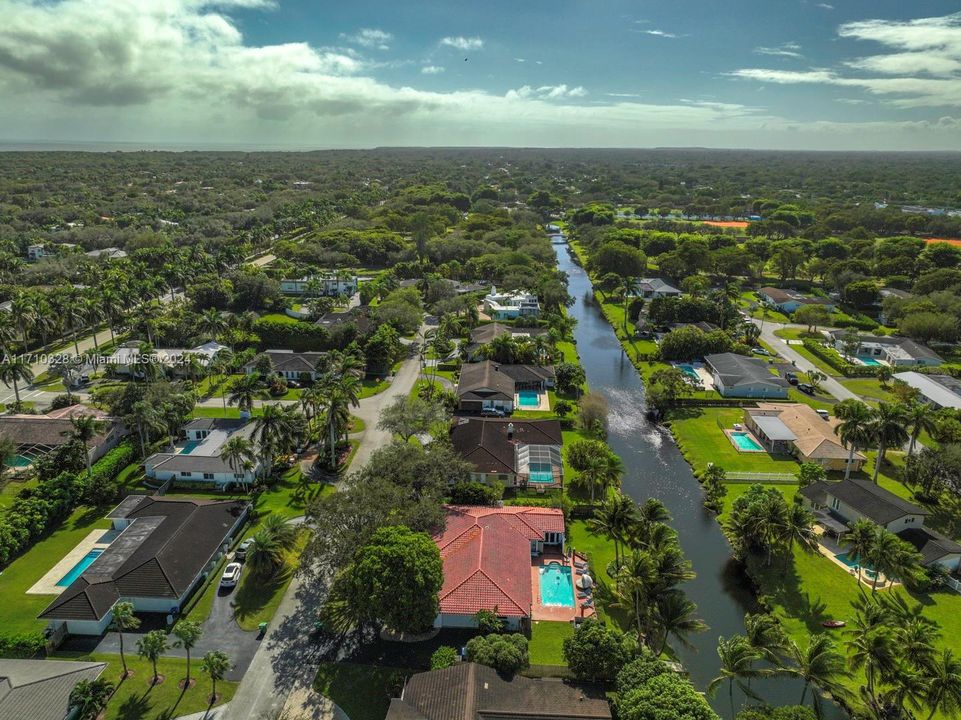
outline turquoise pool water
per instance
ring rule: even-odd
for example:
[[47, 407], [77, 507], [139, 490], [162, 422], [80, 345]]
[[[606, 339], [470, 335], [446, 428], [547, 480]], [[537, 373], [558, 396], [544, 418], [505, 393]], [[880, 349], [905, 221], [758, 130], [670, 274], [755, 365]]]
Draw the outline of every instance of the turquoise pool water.
[[191, 440], [184, 443], [181, 448], [180, 454], [189, 454], [200, 445], [202, 441]]
[[679, 364], [675, 366], [684, 373], [695, 380], [701, 380], [696, 370], [692, 365], [684, 364]]
[[55, 584], [60, 587], [66, 587], [73, 583], [104, 551], [101, 549], [95, 549], [90, 551], [65, 575]]
[[541, 463], [532, 463], [529, 467], [528, 472], [529, 482], [534, 483], [550, 483], [554, 481], [553, 470], [549, 464]]
[[27, 467], [33, 463], [33, 459], [24, 455], [17, 454], [10, 457], [4, 462], [8, 467], [19, 468]]
[[540, 405], [539, 392], [528, 390], [518, 391], [518, 404], [522, 407], [536, 407]]
[[[859, 566], [859, 560], [858, 556], [851, 557], [846, 553], [840, 553], [835, 555], [835, 558], [850, 568], [855, 569]], [[865, 564], [861, 566], [862, 575], [872, 579], [878, 574], [869, 565]]]
[[563, 566], [558, 563], [551, 563], [539, 569], [539, 581], [541, 601], [544, 606], [575, 607], [571, 568], [568, 566]]
[[731, 432], [731, 439], [739, 450], [746, 451], [763, 451], [763, 447], [759, 444], [750, 436], [745, 433]]
[[864, 366], [878, 366], [882, 364], [879, 361], [871, 357], [858, 357], [858, 358]]

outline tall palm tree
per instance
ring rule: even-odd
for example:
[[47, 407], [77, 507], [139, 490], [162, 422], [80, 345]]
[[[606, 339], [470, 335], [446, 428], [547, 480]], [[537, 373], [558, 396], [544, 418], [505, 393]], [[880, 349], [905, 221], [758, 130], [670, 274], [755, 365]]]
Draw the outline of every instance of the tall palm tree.
[[918, 438], [922, 432], [932, 433], [936, 430], [937, 418], [934, 407], [927, 403], [915, 402], [908, 406], [905, 412], [908, 427], [910, 427], [910, 443], [908, 451], [909, 456], [913, 455], [915, 450]]
[[[224, 349], [217, 352], [211, 359], [208, 365], [208, 370], [211, 375], [216, 377], [216, 382], [219, 387], [225, 415], [227, 410], [227, 395], [226, 380], [231, 368], [233, 357], [233, 353], [228, 349]], [[211, 380], [211, 384], [215, 381]]]
[[254, 372], [243, 375], [235, 379], [230, 385], [228, 399], [228, 405], [237, 405], [241, 412], [252, 412], [255, 400], [267, 398], [267, 392], [263, 383], [263, 378], [259, 373]]
[[788, 508], [783, 524], [780, 528], [780, 541], [786, 543], [789, 552], [793, 552], [793, 547], [796, 542], [805, 552], [815, 551], [818, 546], [818, 539], [814, 529], [815, 518], [812, 513], [805, 508], [798, 502], [792, 502]]
[[259, 446], [265, 475], [269, 475], [272, 468], [276, 455], [283, 446], [285, 438], [289, 435], [291, 428], [288, 417], [281, 406], [273, 404], [263, 406], [261, 414], [254, 419], [254, 428], [252, 436]]
[[323, 421], [330, 457], [330, 466], [333, 470], [336, 466], [336, 450], [339, 437], [346, 436], [350, 420], [350, 408], [359, 406], [360, 382], [356, 375], [348, 373], [337, 377], [327, 375], [322, 380], [321, 385], [326, 396], [323, 406]]
[[889, 628], [881, 626], [873, 628], [866, 632], [853, 627], [846, 645], [848, 656], [848, 665], [853, 670], [865, 670], [866, 685], [861, 689], [873, 711], [877, 714], [879, 707], [877, 690], [881, 677], [886, 677], [893, 673], [897, 665], [897, 654], [892, 634]]
[[79, 300], [81, 304], [81, 312], [83, 316], [83, 322], [90, 325], [92, 332], [91, 338], [94, 344], [95, 353], [99, 354], [99, 344], [97, 338], [97, 330], [100, 323], [105, 316], [103, 308], [99, 298], [91, 297], [81, 297]]
[[153, 673], [151, 684], [156, 684], [159, 678], [157, 667], [157, 661], [169, 648], [167, 641], [167, 635], [165, 631], [158, 629], [147, 633], [137, 641], [138, 655], [142, 658], [149, 660], [151, 662]]
[[162, 434], [166, 429], [163, 415], [157, 405], [149, 401], [143, 400], [133, 403], [131, 411], [124, 419], [128, 427], [133, 426], [137, 428], [143, 458], [146, 457], [146, 449], [149, 444], [152, 430]]
[[23, 291], [19, 291], [11, 301], [11, 316], [20, 329], [23, 346], [26, 350], [29, 329], [36, 320], [35, 302], [32, 296]]
[[845, 469], [845, 480], [849, 479], [853, 463], [854, 455], [858, 448], [864, 448], [871, 442], [872, 436], [871, 422], [873, 413], [870, 407], [861, 401], [843, 401], [835, 407], [836, 416], [842, 420], [837, 427], [837, 433], [842, 442], [848, 446], [849, 454]]
[[749, 644], [761, 653], [766, 660], [774, 664], [778, 663], [778, 654], [787, 649], [788, 639], [781, 625], [775, 617], [767, 613], [749, 614], [745, 616], [745, 636]]
[[92, 475], [92, 468], [89, 447], [92, 441], [106, 430], [107, 424], [92, 415], [85, 414], [70, 419], [71, 429], [61, 433], [83, 448], [88, 480]]
[[116, 602], [111, 611], [111, 615], [110, 628], [118, 633], [120, 654], [123, 668], [123, 675], [121, 679], [125, 679], [129, 671], [126, 663], [124, 649], [124, 640], [123, 633], [127, 631], [133, 630], [140, 626], [140, 620], [135, 617], [133, 604], [127, 601]]
[[873, 414], [870, 424], [871, 431], [874, 441], [877, 445], [877, 455], [873, 478], [874, 484], [878, 483], [879, 471], [887, 450], [891, 448], [898, 448], [904, 445], [908, 439], [908, 433], [906, 429], [907, 419], [904, 407], [899, 404], [889, 403], [881, 401]]
[[246, 437], [236, 435], [225, 442], [221, 450], [220, 457], [233, 471], [237, 475], [243, 475], [245, 479], [244, 486], [246, 486], [246, 473], [256, 467], [256, 455], [253, 445]]
[[616, 454], [609, 452], [602, 454], [592, 455], [587, 458], [587, 464], [577, 477], [576, 482], [589, 489], [591, 505], [595, 500], [596, 491], [605, 492], [612, 487], [618, 487], [624, 470], [623, 463]]
[[613, 541], [615, 552], [615, 561], [619, 564], [622, 545], [626, 540], [631, 529], [641, 518], [636, 503], [630, 498], [619, 492], [616, 492], [594, 510], [594, 515], [588, 522], [588, 526], [592, 531], [604, 534]]
[[100, 302], [105, 316], [107, 320], [107, 326], [110, 333], [111, 343], [115, 343], [115, 326], [123, 313], [124, 304], [119, 294], [112, 287], [101, 287], [98, 292]]
[[861, 586], [862, 565], [865, 559], [873, 555], [874, 545], [876, 537], [876, 525], [865, 518], [859, 518], [850, 525], [849, 531], [843, 534], [840, 539], [841, 545], [847, 549], [849, 558], [855, 560], [859, 589]]
[[215, 308], [208, 308], [201, 313], [197, 321], [197, 328], [198, 332], [208, 337], [212, 340], [216, 340], [227, 328], [227, 322], [222, 315], [220, 311]]
[[212, 684], [212, 691], [209, 699], [211, 704], [216, 703], [216, 684], [218, 680], [221, 680], [232, 666], [228, 656], [223, 651], [210, 651], [201, 658], [201, 670], [210, 677]]
[[722, 683], [728, 682], [731, 708], [731, 717], [735, 716], [733, 692], [735, 685], [747, 696], [757, 700], [757, 696], [743, 680], [747, 679], [770, 676], [772, 671], [755, 667], [755, 663], [762, 659], [761, 653], [751, 645], [744, 636], [736, 635], [729, 638], [721, 636], [718, 641], [717, 651], [721, 662], [719, 675], [710, 682], [707, 689], [709, 695], [713, 695]]
[[[836, 697], [843, 697], [848, 693], [839, 679], [849, 675], [845, 665], [845, 657], [837, 648], [832, 638], [823, 633], [811, 634], [806, 646], [802, 647], [792, 641], [788, 645], [789, 654], [795, 665], [786, 671], [804, 680], [803, 689], [799, 704], [803, 705], [807, 694], [812, 684], [827, 691]], [[821, 717], [820, 698], [818, 691], [814, 690], [812, 694], [814, 709], [817, 717]]]
[[29, 384], [33, 381], [34, 375], [28, 360], [23, 356], [17, 356], [7, 355], [0, 362], [0, 380], [8, 386], [12, 386], [15, 393], [16, 405], [19, 409], [21, 403], [19, 392], [19, 383]]
[[961, 661], [955, 657], [952, 650], [944, 649], [941, 654], [933, 658], [926, 667], [924, 675], [927, 686], [927, 691], [924, 697], [925, 702], [931, 710], [926, 720], [932, 720], [935, 714], [939, 711], [946, 716], [955, 717], [961, 714]]
[[915, 577], [918, 573], [922, 564], [921, 556], [913, 547], [893, 533], [881, 527], [877, 527], [874, 544], [870, 558], [875, 574], [872, 586], [872, 595], [876, 592], [878, 575], [882, 572], [888, 579], [895, 578], [903, 579]]
[[686, 597], [683, 591], [675, 589], [660, 595], [656, 602], [653, 622], [659, 630], [661, 639], [660, 645], [655, 654], [659, 656], [665, 651], [669, 637], [673, 637], [686, 647], [692, 646], [686, 637], [693, 633], [702, 632], [708, 629], [707, 624], [699, 618], [695, 617], [696, 605]]
[[203, 635], [203, 630], [202, 625], [198, 622], [185, 619], [181, 619], [174, 626], [172, 630], [173, 634], [177, 639], [173, 647], [183, 647], [186, 653], [186, 659], [187, 663], [186, 670], [185, 687], [189, 689], [190, 681], [191, 651]]

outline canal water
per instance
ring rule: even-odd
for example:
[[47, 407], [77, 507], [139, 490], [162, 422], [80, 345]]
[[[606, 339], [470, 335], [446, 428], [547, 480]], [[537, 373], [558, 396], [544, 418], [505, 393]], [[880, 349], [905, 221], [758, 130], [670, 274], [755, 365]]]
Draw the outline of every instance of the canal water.
[[[574, 333], [579, 354], [592, 392], [606, 396], [610, 409], [608, 442], [625, 464], [622, 491], [640, 503], [651, 497], [661, 500], [669, 511], [683, 549], [698, 576], [684, 587], [690, 599], [697, 604], [699, 616], [710, 626], [708, 631], [691, 636], [692, 649], [672, 643], [696, 688], [703, 691], [718, 673], [719, 661], [716, 650], [718, 638], [744, 633], [743, 615], [759, 609], [730, 553], [730, 547], [714, 516], [703, 508], [700, 485], [667, 430], [646, 421], [644, 388], [639, 376], [594, 299], [591, 283], [585, 271], [573, 261], [570, 249], [561, 236], [551, 236], [560, 269], [568, 273], [570, 294], [576, 299], [568, 313], [578, 321]], [[793, 678], [753, 680], [750, 689], [773, 705], [796, 704], [800, 700], [804, 684]], [[722, 717], [731, 718], [731, 705], [726, 681], [710, 703]], [[822, 705], [825, 717], [834, 720], [847, 717], [841, 709], [826, 701]], [[737, 710], [747, 698], [735, 687], [734, 705]]]

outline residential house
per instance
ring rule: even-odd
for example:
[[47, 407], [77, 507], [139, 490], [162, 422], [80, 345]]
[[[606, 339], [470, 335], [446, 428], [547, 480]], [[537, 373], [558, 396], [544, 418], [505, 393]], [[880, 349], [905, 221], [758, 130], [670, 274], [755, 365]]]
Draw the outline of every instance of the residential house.
[[919, 391], [926, 402], [937, 408], [950, 408], [961, 411], [961, 380], [948, 375], [932, 375], [920, 373], [913, 371], [907, 371], [894, 374], [893, 378], [905, 383]]
[[857, 358], [866, 364], [874, 364], [885, 363], [893, 367], [928, 367], [942, 365], [943, 359], [927, 347], [908, 338], [897, 336], [880, 336], [862, 335], [858, 337], [858, 345], [854, 352], [850, 352], [849, 342], [850, 330], [838, 329], [828, 333], [836, 350], [844, 356]]
[[153, 363], [182, 375], [188, 372], [185, 364], [189, 356], [195, 356], [202, 366], [206, 367], [217, 353], [230, 348], [215, 341], [209, 341], [191, 348], [158, 348], [145, 355], [141, 350], [142, 341], [135, 340], [122, 343], [105, 361], [114, 374], [123, 376], [142, 377], [142, 364]]
[[768, 363], [762, 360], [731, 353], [720, 353], [706, 356], [704, 361], [712, 375], [715, 388], [722, 397], [734, 397], [776, 399], [787, 399], [790, 385], [785, 379], [775, 376], [770, 372]]
[[[844, 471], [848, 463], [849, 451], [837, 436], [836, 429], [839, 423], [838, 418], [825, 418], [808, 405], [801, 403], [786, 404], [758, 403], [757, 408], [747, 408], [744, 412], [745, 424], [770, 453], [794, 455], [800, 462], [816, 463], [828, 471]], [[855, 472], [862, 468], [868, 458], [856, 450], [851, 461], [851, 470]]]
[[492, 287], [490, 293], [483, 298], [484, 311], [494, 321], [513, 320], [520, 317], [529, 318], [537, 318], [540, 313], [540, 307], [537, 296], [526, 291], [506, 292], [497, 292], [496, 287]]
[[77, 716], [76, 708], [71, 707], [70, 698], [71, 692], [80, 680], [91, 681], [97, 679], [106, 668], [106, 662], [85, 662], [42, 659], [0, 659], [0, 718], [7, 720], [71, 720]]
[[108, 247], [106, 248], [93, 250], [86, 253], [86, 256], [97, 259], [105, 259], [109, 261], [122, 259], [128, 257], [128, 253], [125, 251], [116, 247]]
[[553, 367], [518, 364], [501, 364], [490, 361], [462, 364], [459, 381], [456, 391], [461, 410], [479, 412], [484, 410], [495, 409], [509, 413], [514, 410], [515, 394], [521, 390], [545, 391], [555, 385], [555, 373]]
[[494, 322], [477, 326], [471, 331], [469, 341], [466, 348], [467, 356], [471, 362], [481, 359], [481, 349], [492, 342], [495, 338], [507, 334], [516, 340], [527, 340], [534, 337], [547, 334], [547, 328], [531, 327], [525, 328], [509, 326], [498, 322]]
[[69, 634], [98, 636], [105, 632], [111, 620], [112, 607], [121, 600], [132, 603], [137, 613], [176, 614], [209, 573], [214, 571], [249, 513], [247, 501], [218, 501], [165, 497], [128, 496], [107, 516], [116, 535], [107, 547], [38, 617], [48, 621], [51, 631], [66, 630]]
[[916, 547], [922, 554], [924, 565], [938, 564], [955, 573], [961, 571], [961, 545], [924, 526], [925, 517], [929, 515], [928, 511], [894, 494], [869, 480], [852, 478], [838, 482], [822, 481], [800, 489], [799, 493], [805, 506], [814, 511], [816, 516], [826, 518], [829, 523], [841, 522], [848, 527], [858, 519], [865, 518], [896, 534]]
[[560, 509], [517, 506], [492, 507], [466, 506], [447, 506], [445, 529], [434, 537], [443, 562], [444, 582], [439, 594], [439, 613], [435, 621], [435, 627], [452, 628], [477, 628], [476, 614], [481, 610], [495, 610], [510, 630], [522, 630], [530, 622], [533, 596], [531, 558], [544, 552], [545, 547], [564, 551], [565, 529], [563, 513]]
[[[320, 352], [297, 352], [285, 349], [271, 349], [261, 353], [270, 359], [274, 372], [289, 381], [299, 381], [308, 377], [311, 381], [317, 380], [324, 372], [318, 368], [318, 364], [325, 360], [327, 354]], [[255, 359], [243, 366], [245, 373], [250, 374], [257, 371], [257, 360]]]
[[785, 314], [791, 314], [804, 305], [822, 305], [828, 312], [832, 312], [836, 309], [834, 303], [828, 299], [807, 294], [791, 289], [785, 289], [769, 287], [763, 287], [756, 292], [763, 303]]
[[37, 262], [46, 256], [45, 246], [41, 244], [32, 244], [27, 246], [27, 260], [30, 262]]
[[335, 328], [349, 324], [353, 324], [356, 328], [358, 335], [366, 335], [371, 327], [370, 310], [369, 306], [358, 306], [345, 311], [327, 313], [316, 321], [317, 324], [332, 332]]
[[485, 482], [499, 482], [508, 486], [546, 488], [563, 486], [563, 463], [561, 453], [563, 441], [560, 423], [556, 420], [541, 420], [533, 421], [460, 417], [455, 420], [450, 432], [452, 447], [475, 467], [470, 479]]
[[342, 295], [352, 295], [358, 291], [358, 280], [356, 275], [336, 274], [314, 274], [295, 279], [281, 279], [280, 289], [283, 294], [301, 296], [305, 295], [334, 297]]
[[646, 299], [653, 299], [671, 297], [679, 297], [684, 293], [660, 278], [642, 278], [637, 281], [634, 294], [639, 297]]
[[44, 415], [14, 414], [0, 416], [0, 437], [8, 440], [16, 446], [14, 467], [23, 468], [29, 466], [38, 458], [46, 455], [69, 442], [69, 436], [73, 429], [72, 419], [86, 414], [103, 422], [103, 430], [88, 442], [88, 452], [91, 463], [97, 460], [117, 445], [127, 432], [122, 422], [97, 409], [76, 404]]
[[612, 717], [609, 703], [603, 696], [589, 697], [580, 689], [560, 682], [516, 676], [507, 680], [488, 666], [465, 662], [443, 669], [415, 674], [406, 683], [400, 697], [392, 700], [385, 720], [486, 720], [496, 718], [527, 718], [531, 720], [608, 720]]
[[248, 486], [253, 483], [262, 467], [259, 458], [251, 468], [235, 468], [221, 458], [221, 453], [228, 440], [234, 437], [243, 437], [251, 441], [254, 424], [246, 419], [208, 418], [194, 418], [184, 428], [186, 440], [179, 443], [169, 451], [154, 453], [143, 462], [146, 477], [162, 482], [210, 487], [219, 490], [227, 490], [229, 486], [240, 485]]

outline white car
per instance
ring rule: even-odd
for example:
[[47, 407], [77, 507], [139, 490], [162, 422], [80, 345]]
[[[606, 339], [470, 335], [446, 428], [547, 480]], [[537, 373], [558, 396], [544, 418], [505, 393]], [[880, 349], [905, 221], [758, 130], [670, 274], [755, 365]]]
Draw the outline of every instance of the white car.
[[230, 562], [225, 568], [220, 583], [221, 587], [233, 587], [237, 585], [242, 569], [242, 564], [235, 562]]
[[235, 560], [242, 562], [246, 560], [246, 556], [254, 541], [253, 538], [247, 538], [240, 544], [235, 552]]

